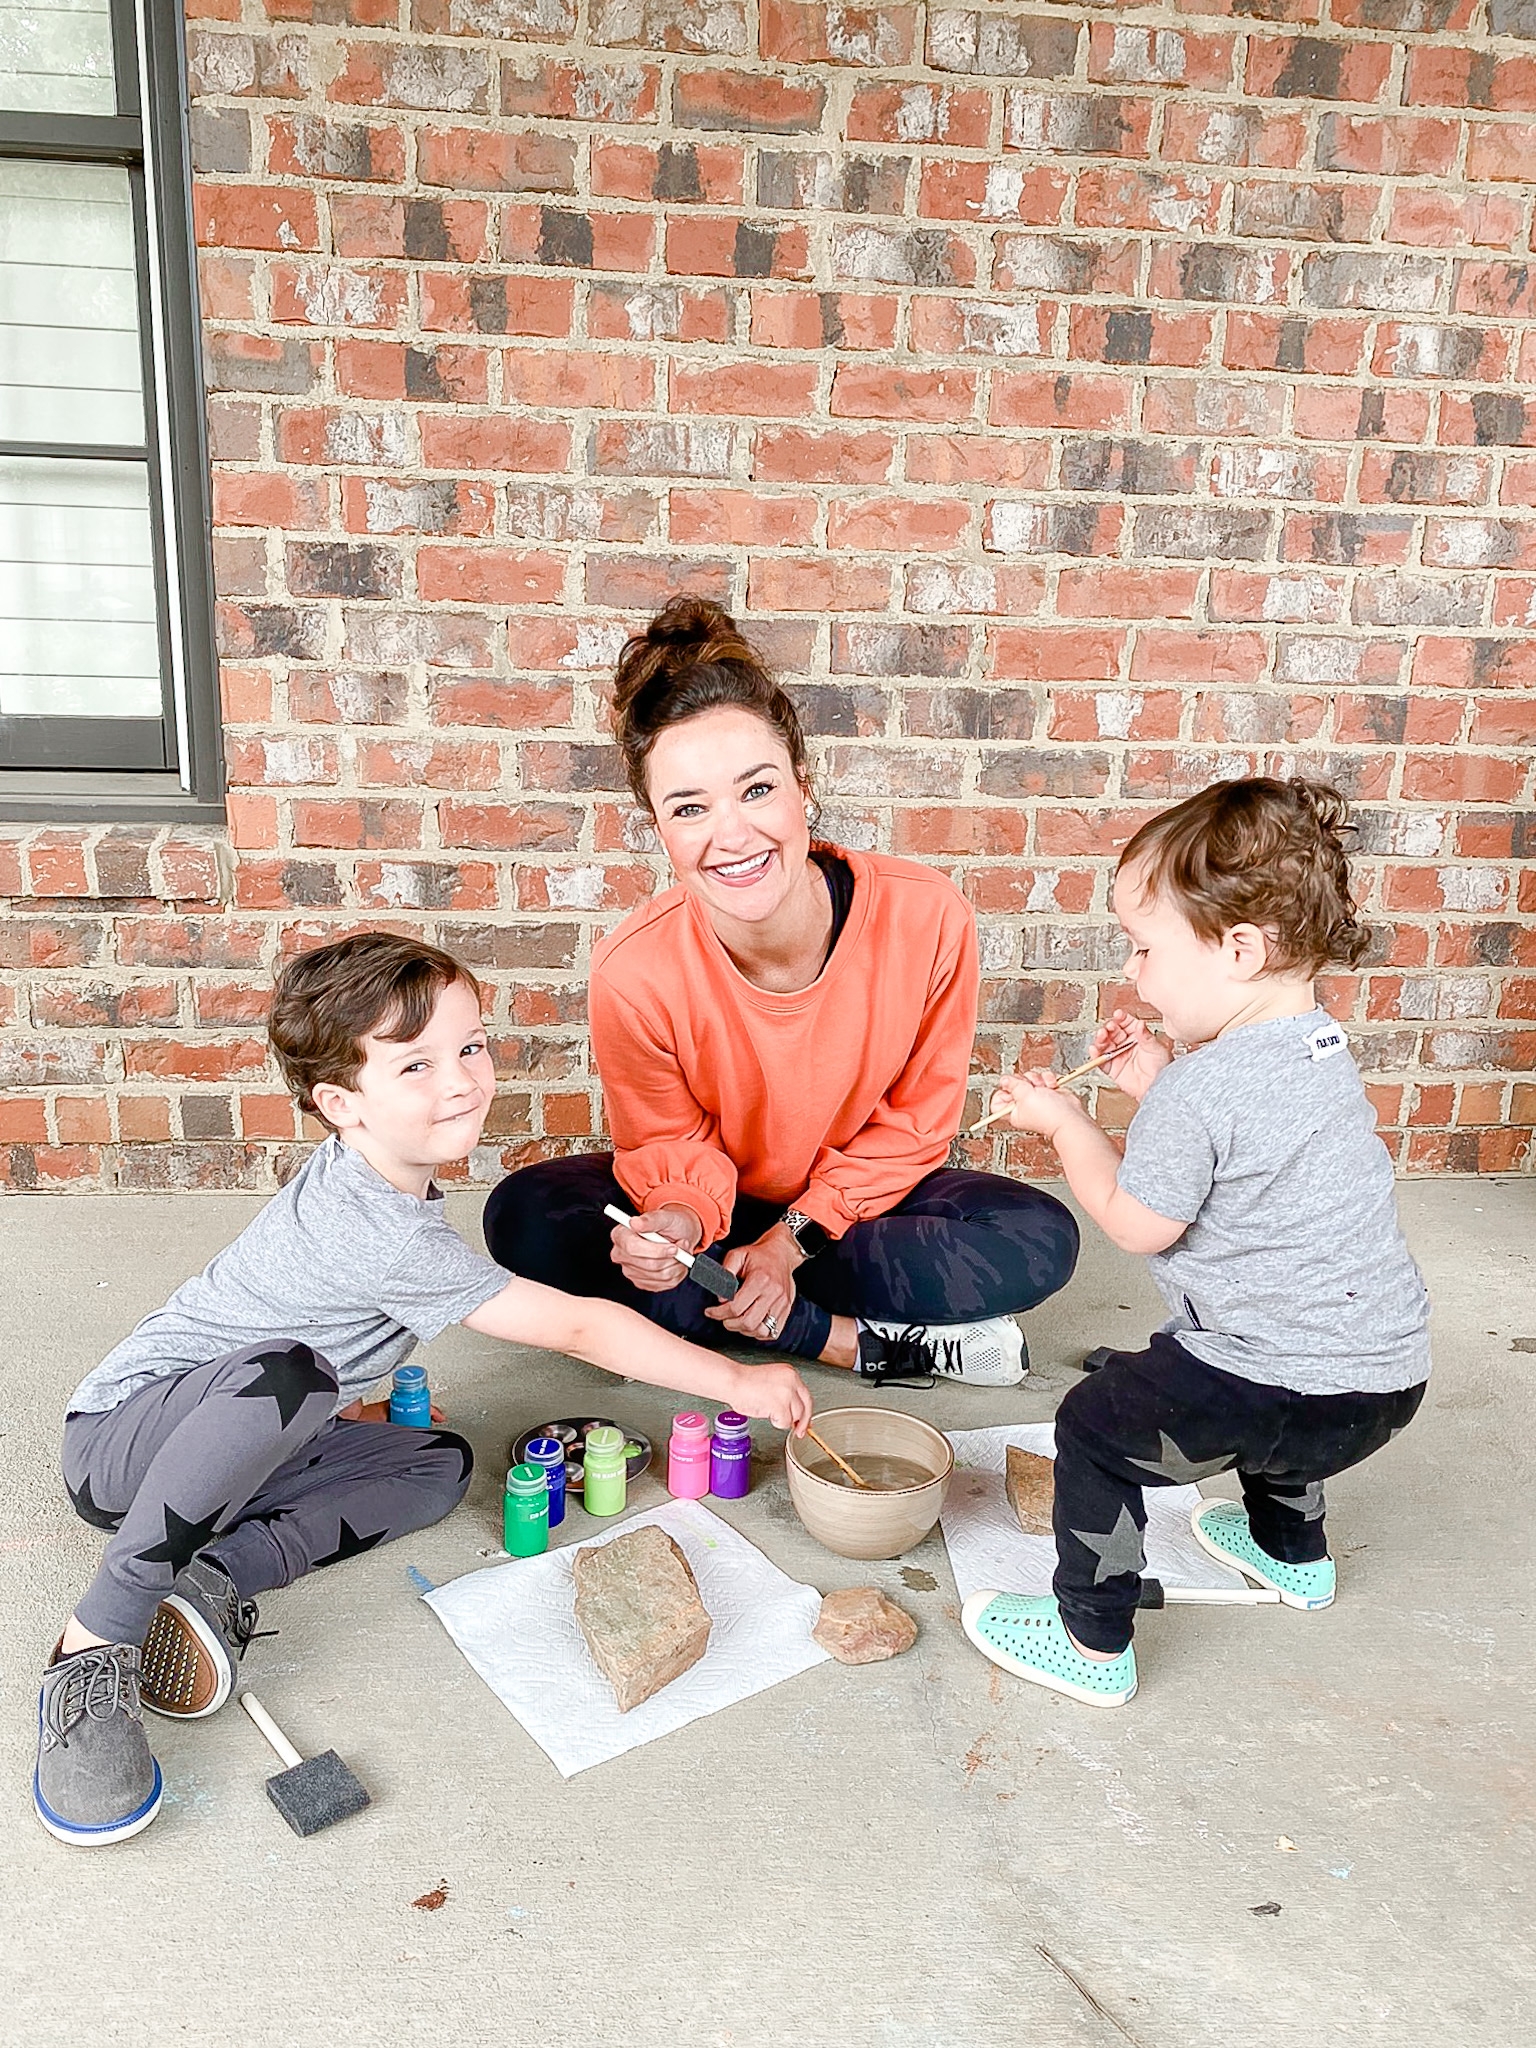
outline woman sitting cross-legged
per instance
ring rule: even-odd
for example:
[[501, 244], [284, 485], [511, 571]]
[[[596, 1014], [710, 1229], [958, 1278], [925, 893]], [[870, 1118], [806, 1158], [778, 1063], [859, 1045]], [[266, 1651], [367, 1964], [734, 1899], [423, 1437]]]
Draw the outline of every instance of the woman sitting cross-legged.
[[[1072, 1214], [1050, 1194], [1004, 1178], [944, 1166], [962, 1113], [975, 1026], [979, 974], [973, 914], [950, 880], [921, 864], [819, 844], [804, 740], [794, 707], [719, 606], [681, 596], [625, 647], [616, 676], [615, 727], [633, 791], [653, 816], [677, 882], [596, 947], [590, 985], [591, 1035], [616, 1151], [539, 1163], [509, 1175], [489, 1196], [483, 1225], [491, 1255], [504, 1267], [569, 1291], [617, 1298], [694, 1341], [742, 1341], [848, 1369], [873, 1382], [1015, 1384], [1028, 1368], [1016, 1315], [1063, 1287], [1075, 1264], [1079, 1236]], [[722, 1304], [689, 1277], [671, 1248], [707, 1249], [741, 1280], [735, 1298]], [[635, 1228], [609, 1225], [605, 1204], [635, 1212]]]

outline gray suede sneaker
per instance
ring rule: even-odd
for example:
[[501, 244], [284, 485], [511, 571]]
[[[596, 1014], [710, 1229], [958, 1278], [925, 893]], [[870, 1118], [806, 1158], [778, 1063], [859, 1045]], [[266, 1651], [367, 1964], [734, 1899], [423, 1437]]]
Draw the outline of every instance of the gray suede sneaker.
[[136, 1646], [110, 1643], [60, 1657], [57, 1649], [44, 1673], [39, 1702], [39, 1747], [34, 1779], [34, 1808], [44, 1827], [59, 1840], [84, 1846], [96, 1846], [128, 1838], [148, 1826], [160, 1808], [163, 1787], [159, 1766], [150, 1751], [141, 1716], [138, 1679], [140, 1652]]
[[142, 1655], [141, 1687], [143, 1706], [158, 1714], [176, 1718], [200, 1718], [216, 1712], [231, 1695], [238, 1663], [256, 1632], [258, 1611], [254, 1601], [242, 1600], [225, 1569], [214, 1558], [199, 1552], [177, 1576], [171, 1593], [160, 1603], [147, 1634]]

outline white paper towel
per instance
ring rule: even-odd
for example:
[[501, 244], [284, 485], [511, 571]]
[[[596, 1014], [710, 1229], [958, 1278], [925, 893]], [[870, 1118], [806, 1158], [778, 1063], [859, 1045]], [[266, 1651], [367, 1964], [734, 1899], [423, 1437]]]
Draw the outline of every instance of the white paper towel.
[[[979, 1589], [1029, 1594], [1049, 1594], [1055, 1565], [1054, 1539], [1024, 1534], [1007, 1502], [1004, 1480], [1007, 1445], [1055, 1458], [1054, 1427], [1050, 1422], [948, 1432], [957, 1462], [940, 1523], [961, 1601]], [[1166, 1586], [1240, 1588], [1247, 1583], [1241, 1575], [1217, 1564], [1196, 1542], [1189, 1525], [1190, 1510], [1202, 1496], [1195, 1485], [1146, 1488], [1148, 1516], [1145, 1543], [1148, 1573]]]
[[[566, 1778], [737, 1702], [827, 1659], [810, 1634], [820, 1614], [821, 1594], [791, 1579], [729, 1525], [695, 1501], [673, 1501], [593, 1535], [588, 1541], [466, 1575], [424, 1596], [468, 1661]], [[611, 1687], [594, 1664], [574, 1617], [573, 1560], [576, 1552], [653, 1523], [678, 1542], [693, 1572], [713, 1626], [705, 1656], [691, 1669], [625, 1715], [618, 1712]]]

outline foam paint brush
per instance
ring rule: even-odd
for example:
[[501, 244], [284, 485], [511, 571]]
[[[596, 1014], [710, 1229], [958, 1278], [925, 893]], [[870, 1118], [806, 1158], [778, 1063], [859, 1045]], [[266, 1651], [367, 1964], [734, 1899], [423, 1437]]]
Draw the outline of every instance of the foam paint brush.
[[287, 1768], [266, 1780], [267, 1794], [295, 1834], [306, 1838], [370, 1805], [370, 1795], [333, 1749], [304, 1760], [258, 1699], [247, 1690], [238, 1695], [242, 1707]]
[[[688, 1252], [659, 1233], [651, 1231], [636, 1231], [646, 1241], [665, 1246], [689, 1272], [697, 1284], [721, 1301], [731, 1300], [739, 1290], [740, 1280], [718, 1262], [704, 1254]], [[635, 1230], [635, 1217], [610, 1204], [604, 1206], [604, 1214], [612, 1220], [630, 1229]]]

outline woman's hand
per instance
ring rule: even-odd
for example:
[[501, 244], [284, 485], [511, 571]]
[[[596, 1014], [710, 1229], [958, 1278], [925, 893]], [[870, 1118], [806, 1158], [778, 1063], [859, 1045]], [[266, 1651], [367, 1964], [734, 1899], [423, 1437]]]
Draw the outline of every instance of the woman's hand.
[[1160, 1072], [1171, 1062], [1173, 1055], [1166, 1043], [1155, 1036], [1144, 1020], [1123, 1009], [1117, 1009], [1094, 1034], [1091, 1051], [1096, 1056], [1119, 1044], [1128, 1048], [1120, 1057], [1107, 1063], [1103, 1071], [1120, 1091], [1139, 1102]]
[[631, 1283], [643, 1292], [658, 1293], [669, 1291], [687, 1277], [688, 1268], [666, 1246], [648, 1242], [641, 1232], [654, 1232], [686, 1251], [697, 1251], [703, 1238], [703, 1224], [694, 1212], [679, 1204], [667, 1204], [635, 1218], [633, 1227], [616, 1225], [611, 1234], [613, 1248], [611, 1257]]
[[739, 1367], [737, 1388], [731, 1399], [739, 1413], [768, 1420], [775, 1426], [802, 1436], [814, 1413], [814, 1403], [810, 1391], [797, 1371], [787, 1363], [766, 1362], [759, 1364], [744, 1364]]
[[755, 1242], [729, 1251], [722, 1260], [727, 1269], [737, 1275], [741, 1283], [738, 1293], [730, 1300], [707, 1309], [705, 1314], [736, 1334], [758, 1341], [772, 1341], [784, 1331], [796, 1294], [792, 1274], [804, 1258], [787, 1227], [776, 1223]]

